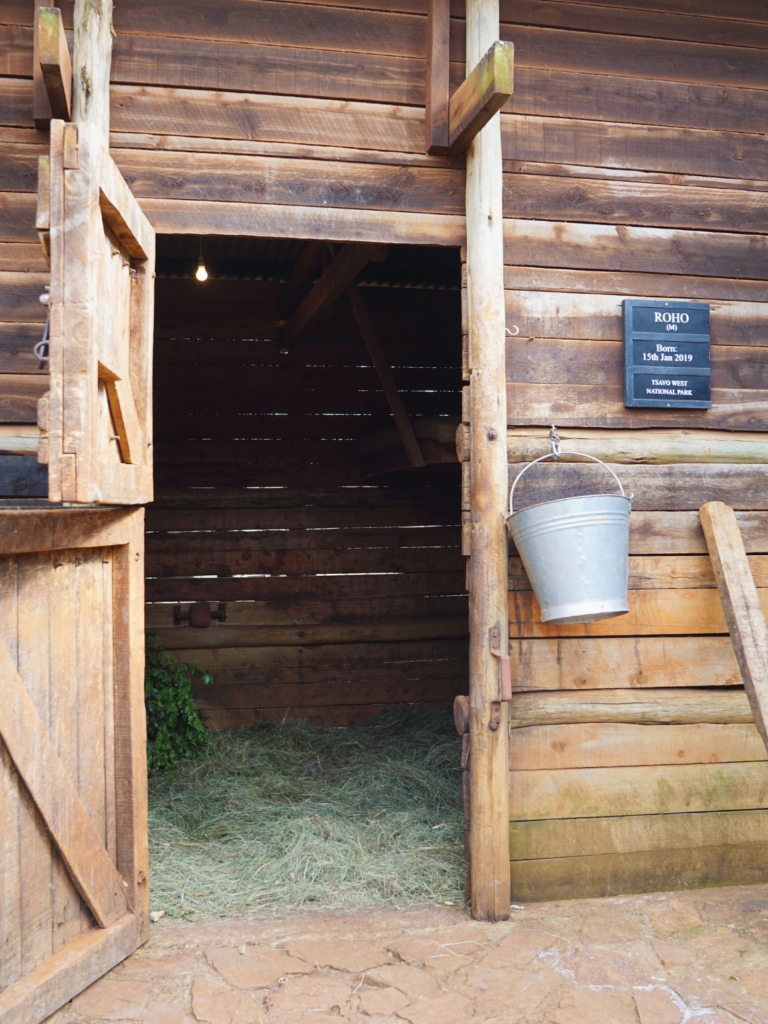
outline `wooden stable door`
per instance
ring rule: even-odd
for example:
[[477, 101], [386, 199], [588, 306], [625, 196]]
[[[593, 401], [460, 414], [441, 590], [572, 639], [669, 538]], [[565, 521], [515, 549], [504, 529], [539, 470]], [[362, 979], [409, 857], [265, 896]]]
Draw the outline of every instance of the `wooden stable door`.
[[143, 567], [144, 509], [54, 509], [0, 512], [0, 1024], [37, 1024], [138, 947], [148, 936], [146, 731], [144, 705]]
[[131, 505], [152, 501], [151, 390], [154, 258], [155, 240], [153, 230], [103, 144], [96, 125], [67, 123], [52, 120], [50, 157], [40, 157], [37, 226], [51, 263], [50, 314], [50, 390], [39, 402], [38, 419], [41, 432], [38, 459], [49, 467], [49, 500], [54, 501]]

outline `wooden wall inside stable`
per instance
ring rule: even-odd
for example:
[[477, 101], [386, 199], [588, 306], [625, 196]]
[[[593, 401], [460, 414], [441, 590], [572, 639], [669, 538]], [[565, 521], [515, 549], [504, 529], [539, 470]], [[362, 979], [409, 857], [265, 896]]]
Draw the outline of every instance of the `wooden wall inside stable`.
[[[409, 703], [445, 704], [466, 686], [468, 617], [460, 543], [458, 465], [387, 483], [362, 478], [360, 460], [349, 452], [350, 442], [392, 421], [351, 312], [343, 302], [286, 356], [278, 353], [275, 324], [279, 314], [277, 281], [227, 280], [158, 280], [156, 294], [155, 389], [155, 503], [147, 510], [147, 624], [176, 656], [211, 672], [214, 683], [196, 688], [197, 701], [213, 726], [241, 726], [260, 718], [299, 713], [325, 724], [354, 725], [387, 706]], [[459, 403], [460, 314], [458, 291], [367, 287], [361, 289], [411, 416], [456, 414]], [[226, 621], [201, 629], [173, 625], [173, 602], [226, 602]]]

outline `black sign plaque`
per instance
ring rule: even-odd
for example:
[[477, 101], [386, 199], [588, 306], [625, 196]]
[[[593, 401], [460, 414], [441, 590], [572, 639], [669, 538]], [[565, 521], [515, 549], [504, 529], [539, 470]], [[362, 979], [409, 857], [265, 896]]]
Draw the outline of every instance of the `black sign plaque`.
[[708, 303], [624, 299], [623, 304], [623, 326], [625, 381], [625, 406], [632, 407], [692, 408], [699, 409], [711, 408], [710, 331], [710, 312]]

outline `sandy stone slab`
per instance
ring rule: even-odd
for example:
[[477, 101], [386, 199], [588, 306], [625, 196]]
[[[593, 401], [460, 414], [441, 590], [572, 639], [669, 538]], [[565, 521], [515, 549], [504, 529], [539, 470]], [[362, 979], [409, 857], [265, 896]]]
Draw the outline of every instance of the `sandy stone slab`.
[[329, 942], [320, 941], [298, 942], [286, 944], [286, 948], [292, 956], [300, 958], [311, 966], [328, 967], [342, 971], [353, 973], [369, 970], [387, 963], [389, 959], [387, 953], [368, 942], [356, 940], [334, 940]]
[[360, 996], [360, 1010], [370, 1016], [376, 1015], [391, 1016], [398, 1010], [408, 1005], [409, 1001], [408, 997], [394, 987], [378, 988], [364, 988]]
[[666, 937], [687, 932], [691, 933], [701, 928], [702, 922], [695, 906], [676, 897], [671, 897], [643, 907], [642, 912], [650, 921], [655, 932], [662, 937]]
[[731, 929], [726, 927], [718, 927], [714, 933], [698, 937], [691, 941], [692, 946], [701, 950], [706, 954], [718, 960], [726, 960], [742, 954], [752, 948], [754, 944], [750, 939], [740, 936]]
[[599, 987], [610, 986], [626, 989], [652, 985], [651, 979], [647, 973], [629, 959], [623, 956], [609, 954], [595, 951], [578, 950], [568, 959], [567, 964], [574, 972], [578, 985]]
[[290, 978], [282, 982], [278, 990], [267, 995], [267, 1004], [273, 1016], [293, 1022], [306, 1016], [314, 1021], [321, 1012], [343, 1016], [346, 1014], [352, 990], [341, 978], [319, 975], [308, 977]]
[[669, 992], [663, 989], [655, 989], [648, 991], [635, 991], [634, 996], [637, 1011], [641, 1024], [679, 1024], [683, 1020], [684, 1014]]
[[556, 1024], [638, 1024], [634, 1010], [612, 995], [604, 992], [584, 989], [568, 993], [563, 999], [551, 1019]]
[[671, 986], [690, 1008], [694, 1010], [717, 1007], [737, 999], [742, 995], [738, 982], [719, 977], [706, 975], [693, 978], [688, 978], [679, 982], [670, 982]]
[[133, 978], [146, 979], [152, 979], [162, 977], [174, 977], [198, 971], [201, 963], [193, 956], [183, 953], [171, 953], [156, 957], [132, 957], [120, 964], [113, 973], [113, 977], [120, 978], [128, 976]]
[[107, 977], [96, 982], [75, 998], [71, 1004], [72, 1012], [106, 1021], [133, 1020], [141, 1018], [146, 1008], [152, 993], [152, 986], [147, 982], [135, 980], [119, 980]]
[[407, 996], [411, 1002], [432, 996], [440, 990], [433, 973], [404, 964], [384, 965], [376, 970], [366, 973], [363, 980], [367, 985], [383, 987], [392, 986]]
[[473, 1013], [472, 1001], [458, 994], [451, 993], [414, 1004], [397, 1011], [395, 1015], [413, 1024], [462, 1024], [472, 1018]]
[[682, 944], [674, 942], [661, 940], [654, 940], [651, 944], [662, 963], [664, 967], [685, 966], [692, 964], [697, 960], [697, 952]]
[[747, 1004], [737, 1003], [723, 1004], [721, 1008], [739, 1019], [744, 1021], [748, 1024], [768, 1024], [768, 1011]]
[[473, 956], [461, 954], [447, 954], [427, 958], [424, 963], [424, 967], [429, 970], [449, 974], [454, 974], [459, 970], [474, 964], [476, 961]]
[[252, 997], [242, 992], [237, 992], [209, 979], [201, 978], [195, 980], [192, 987], [192, 1009], [196, 1019], [211, 1024], [252, 1024], [259, 1019], [259, 1009]]
[[534, 925], [522, 924], [512, 930], [494, 947], [492, 952], [500, 959], [516, 966], [525, 966], [558, 941], [558, 936]]
[[313, 966], [283, 951], [253, 947], [242, 947], [246, 953], [241, 953], [239, 948], [223, 947], [216, 947], [206, 950], [206, 960], [230, 984], [241, 989], [272, 988], [281, 978], [294, 974], [312, 974]]
[[388, 948], [404, 963], [419, 963], [436, 956], [465, 955], [477, 955], [486, 949], [482, 934], [473, 928], [456, 928], [452, 932], [423, 936], [401, 937], [389, 943]]
[[179, 1006], [175, 1004], [161, 1001], [150, 1001], [141, 1019], [141, 1024], [194, 1024], [194, 1019]]
[[751, 995], [755, 996], [768, 998], [768, 968], [761, 968], [756, 970], [747, 970], [739, 972], [739, 980], [745, 988]]
[[605, 946], [613, 946], [617, 944], [635, 941], [640, 941], [644, 938], [642, 930], [637, 920], [630, 914], [617, 915], [609, 913], [595, 915], [588, 919], [581, 928], [580, 937], [585, 944], [593, 944]]

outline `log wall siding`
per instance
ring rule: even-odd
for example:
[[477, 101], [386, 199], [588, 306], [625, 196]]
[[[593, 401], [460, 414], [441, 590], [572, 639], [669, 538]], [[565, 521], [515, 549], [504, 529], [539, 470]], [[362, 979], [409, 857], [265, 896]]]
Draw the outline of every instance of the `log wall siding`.
[[[446, 704], [464, 687], [467, 671], [467, 600], [460, 546], [458, 469], [401, 486], [373, 485], [360, 477], [360, 459], [349, 455], [349, 442], [392, 421], [352, 313], [343, 299], [286, 357], [277, 355], [278, 282], [197, 281], [159, 279], [156, 290], [155, 374], [155, 502], [147, 512], [147, 625], [176, 656], [211, 672], [214, 683], [196, 688], [197, 703], [212, 726], [240, 726], [297, 712], [323, 724], [354, 725], [387, 706], [409, 703]], [[458, 291], [361, 288], [410, 415], [456, 414], [460, 403], [460, 319]], [[173, 602], [226, 602], [227, 620], [203, 630], [173, 625]]]

